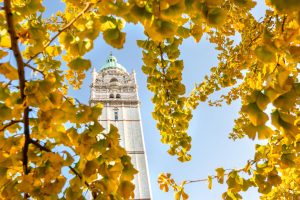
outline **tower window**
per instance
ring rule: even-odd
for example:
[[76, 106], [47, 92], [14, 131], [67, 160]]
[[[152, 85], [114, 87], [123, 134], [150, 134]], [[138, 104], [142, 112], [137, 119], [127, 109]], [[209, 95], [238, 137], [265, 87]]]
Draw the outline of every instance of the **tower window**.
[[114, 108], [113, 111], [114, 109], [114, 120], [117, 121], [118, 119], [118, 108]]
[[109, 81], [112, 82], [118, 82], [118, 79], [117, 78], [113, 78]]
[[116, 98], [121, 98], [121, 96], [122, 95], [118, 94], [117, 93]]
[[114, 98], [114, 96], [115, 95], [111, 94], [110, 93], [109, 98]]

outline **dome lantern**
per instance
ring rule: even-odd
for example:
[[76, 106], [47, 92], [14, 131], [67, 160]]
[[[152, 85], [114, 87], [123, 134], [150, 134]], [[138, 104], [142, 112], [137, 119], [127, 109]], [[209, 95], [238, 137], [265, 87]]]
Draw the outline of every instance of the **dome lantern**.
[[106, 69], [113, 68], [117, 68], [123, 70], [121, 71], [127, 72], [127, 69], [126, 71], [125, 67], [118, 63], [116, 57], [111, 54], [113, 53], [110, 53], [110, 54], [106, 60], [106, 62], [100, 69], [100, 71], [102, 71]]

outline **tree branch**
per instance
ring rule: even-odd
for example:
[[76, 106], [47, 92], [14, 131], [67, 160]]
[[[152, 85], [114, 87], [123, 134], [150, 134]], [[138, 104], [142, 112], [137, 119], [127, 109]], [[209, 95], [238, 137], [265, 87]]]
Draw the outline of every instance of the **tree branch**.
[[38, 140], [36, 140], [30, 139], [30, 143], [34, 145], [40, 149], [42, 151], [51, 152], [51, 150], [44, 146], [40, 144]]
[[[42, 145], [36, 140], [30, 139], [30, 143], [34, 145], [40, 149], [42, 151], [51, 152], [53, 153], [50, 149]], [[76, 170], [76, 169], [70, 166], [68, 166], [71, 171], [82, 180], [83, 178]], [[89, 188], [90, 188], [90, 186], [88, 182], [86, 181], [84, 181], [85, 185]]]
[[[11, 1], [9, 0], [5, 0], [4, 3], [4, 7], [7, 25], [9, 36], [10, 34], [11, 44], [11, 49], [13, 50], [17, 65], [18, 70], [19, 86], [21, 98], [24, 103], [25, 97], [26, 97], [24, 92], [25, 86], [25, 81], [26, 83], [25, 77], [24, 64], [22, 56], [20, 50], [18, 46], [18, 38], [15, 29], [15, 25], [12, 12], [11, 9]], [[24, 174], [28, 174], [29, 173], [28, 164], [28, 149], [30, 136], [29, 125], [29, 108], [30, 107], [26, 106], [23, 113], [24, 133], [25, 138], [22, 155], [23, 169]], [[29, 194], [25, 193], [23, 198], [27, 199], [29, 198]]]
[[[25, 64], [26, 65], [30, 63], [30, 62], [44, 51], [58, 36], [67, 29], [72, 26], [74, 22], [77, 22], [75, 21], [83, 15], [83, 14], [89, 10], [92, 4], [92, 3], [88, 2], [90, 3], [87, 3], [84, 9], [67, 24], [55, 34], [51, 40], [47, 43], [46, 44], [43, 49], [43, 51], [41, 51], [32, 56]], [[97, 3], [101, 1], [99, 0], [99, 1]]]
[[8, 124], [4, 125], [0, 130], [0, 132], [4, 131], [5, 129], [17, 123], [24, 122], [20, 120], [11, 120]]
[[[12, 12], [11, 9], [11, 1], [9, 0], [5, 0], [4, 2], [4, 6], [7, 24], [8, 30], [11, 40], [11, 49], [13, 50], [15, 59], [16, 59], [18, 71], [19, 85], [20, 93], [22, 101], [24, 102], [25, 98], [24, 90], [25, 88], [25, 84], [26, 80], [25, 79], [24, 64], [22, 56], [20, 50], [18, 46], [18, 38], [15, 29], [15, 25]], [[28, 106], [26, 106], [23, 114], [24, 132], [25, 140], [23, 148], [23, 170], [25, 174], [29, 174], [28, 165], [28, 159], [27, 152], [28, 154], [29, 136], [30, 132], [29, 131], [29, 110]], [[25, 194], [24, 198], [28, 198], [28, 194]]]

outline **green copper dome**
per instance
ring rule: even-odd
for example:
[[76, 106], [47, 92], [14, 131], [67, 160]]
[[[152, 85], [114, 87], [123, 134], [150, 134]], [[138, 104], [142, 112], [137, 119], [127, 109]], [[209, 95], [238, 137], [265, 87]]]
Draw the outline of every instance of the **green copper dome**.
[[122, 64], [117, 63], [117, 61], [116, 57], [111, 54], [113, 53], [110, 53], [110, 54], [106, 61], [106, 65], [105, 63], [100, 69], [100, 71], [110, 68], [118, 68], [126, 72], [128, 71], [121, 65]]

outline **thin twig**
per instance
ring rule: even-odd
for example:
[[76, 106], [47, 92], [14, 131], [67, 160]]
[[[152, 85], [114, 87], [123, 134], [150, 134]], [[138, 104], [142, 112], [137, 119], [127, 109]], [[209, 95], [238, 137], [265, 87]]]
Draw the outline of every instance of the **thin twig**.
[[[87, 3], [84, 9], [67, 24], [54, 35], [52, 39], [51, 38], [49, 42], [47, 42], [42, 51], [39, 52], [34, 55], [25, 63], [26, 65], [30, 63], [30, 62], [44, 51], [58, 36], [67, 29], [72, 26], [74, 22], [77, 22], [75, 21], [83, 15], [83, 14], [89, 10], [92, 4], [93, 3]], [[97, 3], [100, 2], [99, 0]]]
[[6, 84], [4, 85], [3, 89], [7, 88], [12, 82], [12, 80], [11, 80]]
[[45, 76], [44, 72], [35, 68], [29, 64], [27, 63], [25, 63], [25, 66], [33, 70], [34, 71], [41, 73], [44, 77], [45, 77]]
[[40, 144], [38, 140], [36, 140], [30, 139], [30, 143], [33, 144], [41, 150], [43, 150], [41, 151], [51, 152], [51, 150], [44, 146]]
[[[70, 100], [67, 96], [63, 95], [63, 98], [68, 101], [68, 102], [74, 106], [75, 106], [77, 105], [70, 101]], [[77, 99], [77, 98], [73, 98], [77, 103], [81, 105], [86, 105], [82, 103]]]
[[283, 19], [281, 30], [283, 34], [284, 31], [284, 28], [285, 22], [287, 18], [286, 14]]
[[[204, 182], [208, 181], [208, 178], [204, 178], [206, 179], [202, 179], [190, 180], [186, 181], [186, 184], [194, 183], [199, 182]], [[245, 168], [241, 168], [237, 170], [231, 169], [225, 169], [225, 171], [232, 171], [239, 172], [244, 171]], [[247, 162], [251, 165], [251, 166], [257, 162], [253, 160], [250, 161]], [[210, 177], [213, 179], [218, 178], [218, 176], [216, 175]], [[224, 173], [224, 176], [228, 176], [231, 172], [227, 173]]]
[[0, 132], [4, 131], [5, 129], [17, 123], [24, 122], [20, 120], [13, 120], [11, 121], [0, 129]]

